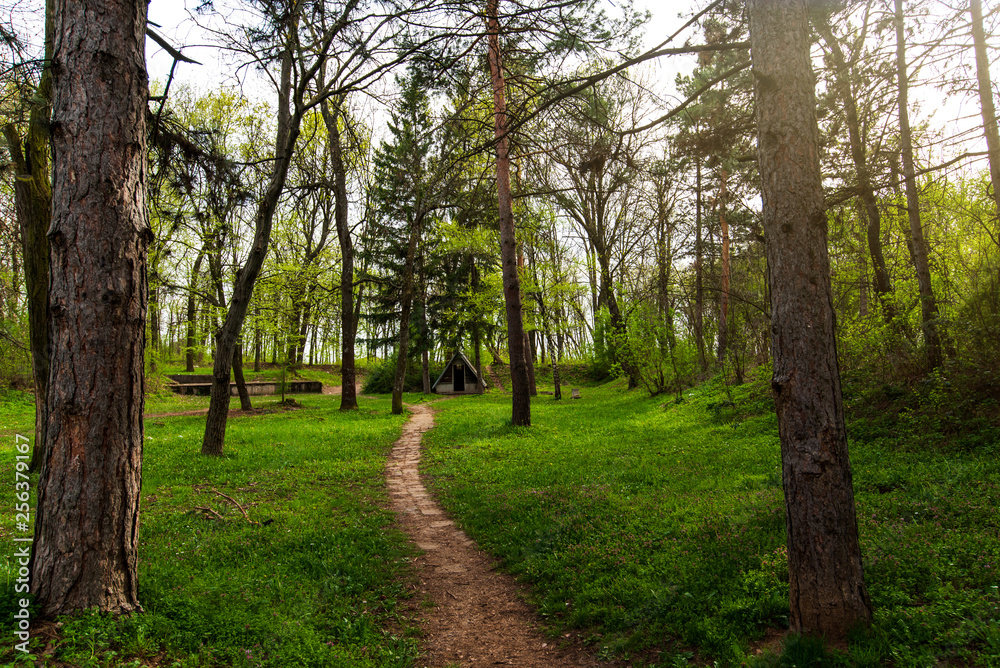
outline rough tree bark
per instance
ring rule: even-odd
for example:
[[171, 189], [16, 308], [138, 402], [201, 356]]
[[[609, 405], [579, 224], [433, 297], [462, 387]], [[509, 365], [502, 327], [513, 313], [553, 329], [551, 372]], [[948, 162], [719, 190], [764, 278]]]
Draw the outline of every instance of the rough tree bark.
[[902, 4], [902, 0], [894, 0], [894, 18], [896, 37], [897, 71], [901, 153], [906, 196], [906, 206], [910, 228], [912, 260], [916, 271], [921, 304], [922, 330], [927, 351], [927, 360], [930, 368], [937, 368], [942, 363], [942, 345], [937, 306], [930, 275], [928, 251], [923, 231], [916, 185], [911, 133], [908, 114], [908, 84]]
[[819, 143], [806, 0], [753, 0], [750, 4], [750, 34], [759, 138], [758, 155], [762, 182], [764, 229], [770, 273], [774, 370], [772, 380], [781, 442], [790, 582], [790, 626], [794, 632], [824, 636], [831, 641], [843, 641], [852, 627], [871, 622], [871, 606], [863, 578], [838, 367], [827, 241], [827, 227], [819, 159]]
[[505, 79], [502, 68], [499, 39], [498, 0], [486, 0], [486, 17], [488, 37], [488, 58], [493, 90], [497, 162], [497, 178], [502, 276], [506, 309], [512, 392], [512, 424], [522, 426], [530, 426], [530, 388], [526, 363], [525, 339], [517, 261], [515, 231], [510, 183], [510, 165], [505, 94]]
[[42, 616], [49, 618], [92, 607], [123, 614], [141, 609], [137, 597], [137, 550], [143, 433], [145, 324], [147, 295], [146, 248], [152, 236], [146, 216], [146, 102], [148, 86], [144, 55], [146, 12], [145, 0], [59, 0], [55, 5], [55, 25], [61, 26], [53, 54], [53, 207], [50, 231], [51, 263], [49, 296], [51, 365], [48, 385], [46, 441], [39, 485], [31, 587]]

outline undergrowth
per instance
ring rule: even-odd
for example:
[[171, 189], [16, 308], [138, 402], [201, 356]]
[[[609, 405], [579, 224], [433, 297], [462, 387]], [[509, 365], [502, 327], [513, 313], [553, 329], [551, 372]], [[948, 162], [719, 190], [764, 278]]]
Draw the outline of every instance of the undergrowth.
[[[686, 392], [681, 405], [624, 391], [622, 380], [586, 391], [580, 401], [540, 399], [532, 403], [532, 428], [514, 428], [509, 423], [509, 401], [496, 397], [455, 399], [441, 404], [436, 429], [424, 436], [430, 447], [425, 468], [441, 501], [475, 539], [503, 560], [505, 568], [532, 585], [534, 601], [554, 633], [576, 632], [599, 646], [599, 655], [623, 657], [639, 665], [672, 666], [690, 660], [736, 666], [757, 656], [766, 635], [788, 629], [787, 560], [776, 419], [763, 370], [752, 382], [732, 388], [715, 381]], [[987, 666], [1000, 666], [998, 571], [1000, 567], [1000, 466], [988, 434], [977, 447], [914, 447], [903, 432], [894, 439], [852, 440], [851, 449], [865, 574], [876, 613], [871, 630], [856, 637], [847, 652], [811, 665], [874, 665], [921, 666], [942, 662]]]
[[[405, 592], [409, 550], [389, 511], [383, 477], [386, 452], [399, 433], [403, 418], [390, 415], [387, 400], [365, 400], [360, 411], [339, 413], [339, 397], [303, 397], [301, 410], [230, 419], [225, 454], [217, 459], [199, 455], [204, 417], [178, 417], [147, 420], [141, 505], [139, 599], [146, 612], [119, 619], [93, 611], [61, 621], [61, 626], [33, 637], [30, 655], [14, 653], [6, 642], [0, 662], [88, 667], [147, 666], [173, 667], [410, 666], [417, 646], [396, 607]], [[7, 553], [0, 560], [0, 608], [9, 637], [13, 608], [14, 561]], [[11, 444], [4, 441], [0, 474], [13, 480]], [[13, 507], [12, 485], [0, 487], [0, 498], [7, 507]], [[221, 494], [229, 496], [246, 510], [249, 518]], [[12, 534], [7, 524], [0, 531], [5, 538]]]

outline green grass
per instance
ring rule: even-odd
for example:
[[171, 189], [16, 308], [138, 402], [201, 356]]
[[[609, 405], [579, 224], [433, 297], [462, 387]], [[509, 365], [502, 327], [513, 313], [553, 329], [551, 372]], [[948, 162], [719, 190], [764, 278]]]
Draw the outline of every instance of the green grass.
[[[340, 386], [340, 369], [338, 365], [318, 365], [310, 366], [307, 365], [286, 373], [286, 380], [314, 380], [322, 382], [326, 385]], [[282, 365], [263, 364], [260, 371], [253, 371], [253, 364], [244, 364], [244, 376], [246, 381], [279, 381], [282, 376]], [[184, 364], [179, 362], [171, 362], [160, 365], [156, 376], [163, 378], [168, 375], [187, 374]], [[209, 366], [198, 366], [192, 373], [196, 375], [211, 375], [212, 367], [209, 362]], [[364, 369], [358, 366], [357, 373], [362, 374]]]
[[[696, 655], [726, 665], [739, 665], [769, 628], [788, 628], [787, 565], [777, 431], [764, 381], [732, 389], [731, 397], [714, 384], [687, 391], [684, 404], [623, 391], [620, 382], [585, 390], [581, 401], [533, 401], [531, 428], [510, 427], [507, 397], [456, 398], [439, 405], [438, 427], [425, 437], [430, 449], [425, 468], [444, 504], [475, 539], [502, 559], [506, 569], [533, 585], [533, 600], [555, 633], [576, 632], [599, 644], [601, 653], [668, 667]], [[1000, 596], [997, 591], [1000, 562], [1000, 464], [990, 451], [912, 451], [899, 442], [851, 443], [865, 572], [875, 609], [875, 626], [851, 645], [849, 661], [859, 665], [925, 666], [941, 661], [987, 666], [1000, 666]]]
[[[171, 381], [165, 376], [177, 374], [186, 374], [184, 365], [180, 363], [160, 364], [156, 375], [147, 375], [147, 390], [145, 413], [150, 414], [176, 412], [204, 409], [208, 407], [209, 397], [181, 395], [176, 394], [167, 387]], [[321, 366], [306, 366], [286, 375], [286, 380], [310, 380], [319, 381], [327, 386], [340, 387], [340, 372], [339, 367], [328, 365]], [[248, 365], [244, 370], [245, 381], [281, 381], [282, 372], [279, 366], [266, 365], [258, 372], [252, 371], [252, 365]], [[267, 395], [262, 396], [251, 396], [251, 401], [255, 407], [267, 405], [274, 402], [274, 397]], [[197, 367], [193, 373], [199, 375], [211, 375], [213, 369], [209, 366]], [[239, 401], [237, 397], [232, 397], [230, 405], [232, 409], [239, 409]], [[358, 373], [363, 375], [363, 369], [358, 368]]]
[[[532, 403], [532, 428], [511, 427], [509, 393], [453, 398], [437, 404], [437, 427], [426, 435], [424, 470], [443, 505], [478, 542], [501, 558], [505, 568], [531, 585], [531, 597], [552, 634], [578, 634], [603, 658], [626, 658], [636, 667], [700, 664], [774, 666], [1000, 666], [1000, 465], [993, 407], [949, 416], [945, 379], [901, 395], [893, 410], [872, 409], [878, 399], [849, 392], [844, 401], [858, 417], [848, 426], [866, 580], [876, 610], [873, 628], [854, 637], [846, 654], [790, 636], [779, 653], [760, 645], [788, 626], [787, 575], [778, 437], [765, 377], [754, 381], [728, 390], [716, 381], [685, 392], [684, 403], [625, 390], [622, 381], [582, 388], [583, 399], [557, 402], [542, 394]], [[54, 659], [75, 666], [413, 666], [416, 631], [397, 612], [409, 575], [405, 540], [393, 526], [384, 488], [384, 459], [403, 422], [389, 414], [389, 398], [363, 399], [361, 411], [342, 415], [337, 397], [301, 396], [305, 409], [279, 412], [275, 397], [256, 398], [254, 404], [277, 412], [231, 419], [224, 458], [200, 457], [203, 416], [147, 419], [142, 505], [140, 597], [147, 613], [122, 620], [90, 613], [64, 622]], [[13, 432], [31, 433], [32, 396], [9, 392], [0, 397], [0, 474], [13, 480]], [[207, 399], [155, 394], [146, 400], [148, 413], [207, 407]], [[11, 620], [12, 566], [7, 555], [0, 559], [0, 614]], [[238, 500], [260, 526], [252, 525], [213, 488]], [[0, 486], [0, 502], [12, 507], [12, 485]], [[225, 520], [207, 519], [195, 506], [213, 507]]]
[[13, 438], [15, 434], [30, 435], [33, 439], [35, 410], [34, 399], [34, 394], [16, 390], [0, 389], [0, 440], [1, 444]]
[[[139, 598], [147, 613], [120, 620], [92, 613], [66, 621], [53, 659], [75, 666], [386, 666], [411, 666], [416, 649], [405, 619], [398, 618], [397, 603], [404, 598], [409, 552], [404, 536], [394, 528], [384, 485], [385, 457], [404, 420], [389, 414], [388, 400], [364, 400], [360, 412], [339, 413], [339, 397], [309, 396], [302, 410], [230, 419], [224, 457], [208, 458], [199, 455], [203, 417], [174, 417], [146, 421], [140, 544]], [[10, 556], [0, 559], [0, 609], [10, 624], [13, 586]], [[2, 444], [0, 475], [13, 480], [12, 440]], [[212, 490], [228, 494], [248, 511], [252, 526], [236, 507]], [[12, 508], [11, 485], [0, 488], [2, 504]], [[225, 519], [210, 519], [195, 506], [212, 508]], [[12, 655], [9, 642], [0, 662], [25, 658]], [[5, 522], [0, 534], [8, 538], [12, 528]]]

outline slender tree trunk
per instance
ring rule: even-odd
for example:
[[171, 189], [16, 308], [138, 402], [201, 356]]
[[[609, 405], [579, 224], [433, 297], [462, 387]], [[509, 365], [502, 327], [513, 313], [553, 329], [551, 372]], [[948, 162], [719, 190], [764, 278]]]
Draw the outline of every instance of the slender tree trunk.
[[519, 426], [531, 425], [530, 410], [530, 384], [526, 362], [525, 338], [522, 317], [522, 310], [516, 253], [516, 243], [510, 183], [510, 165], [505, 94], [505, 80], [502, 68], [499, 38], [498, 0], [486, 0], [486, 17], [488, 36], [488, 57], [494, 96], [495, 134], [497, 141], [497, 179], [503, 286], [506, 309], [512, 392], [512, 424]]
[[342, 389], [340, 411], [353, 410], [358, 408], [356, 388], [355, 342], [357, 336], [358, 320], [357, 314], [361, 301], [360, 289], [355, 303], [354, 294], [354, 251], [349, 222], [349, 203], [347, 194], [346, 173], [339, 124], [340, 109], [324, 102], [321, 107], [323, 118], [328, 131], [331, 166], [335, 181], [335, 218], [341, 252], [341, 271], [340, 282], [341, 304], [341, 371]]
[[833, 58], [836, 85], [843, 107], [847, 124], [851, 153], [857, 176], [862, 209], [866, 220], [867, 242], [874, 269], [873, 286], [882, 306], [883, 316], [887, 323], [895, 318], [895, 308], [891, 298], [892, 288], [883, 253], [881, 237], [881, 218], [867, 161], [856, 100], [851, 85], [852, 73], [838, 41], [827, 22], [816, 21], [817, 29], [827, 43]]
[[424, 263], [421, 259], [420, 266], [420, 329], [422, 340], [422, 350], [421, 354], [422, 372], [422, 389], [424, 394], [430, 394], [432, 390], [430, 376], [429, 364], [430, 358], [428, 347], [431, 340], [428, 329], [427, 316], [427, 289]]
[[[529, 396], [533, 397], [537, 396], [537, 387], [535, 375], [535, 361], [536, 359], [534, 330], [524, 330], [524, 343], [525, 363], [528, 380], [529, 390]], [[518, 244], [517, 251], [517, 257], [518, 277], [525, 271], [525, 263], [523, 249], [523, 244]]]
[[146, 248], [152, 237], [146, 216], [146, 122], [148, 85], [145, 64], [146, 1], [57, 1], [54, 22], [62, 28], [53, 58], [53, 183], [49, 304], [50, 373], [48, 383], [46, 440], [39, 482], [34, 549], [31, 560], [31, 590], [42, 617], [49, 618], [93, 607], [121, 614], [141, 610], [137, 596], [137, 554], [143, 435], [145, 318], [147, 301]]
[[406, 261], [404, 269], [401, 299], [401, 310], [397, 357], [397, 361], [392, 393], [392, 414], [402, 414], [403, 410], [402, 396], [404, 388], [409, 348], [410, 322], [413, 288], [414, 262], [421, 231], [421, 224], [419, 219], [412, 222], [408, 243]]
[[233, 364], [233, 374], [241, 406], [241, 410], [246, 411], [252, 410], [252, 405], [246, 385], [243, 373], [242, 360], [243, 362], [243, 352], [242, 343], [238, 342], [234, 348], [232, 366]]
[[208, 455], [221, 455], [223, 451], [230, 396], [229, 382], [233, 355], [252, 296], [254, 286], [267, 252], [277, 203], [284, 188], [294, 146], [300, 130], [302, 110], [297, 108], [293, 114], [288, 112], [292, 52], [286, 49], [282, 66], [281, 103], [279, 107], [275, 157], [268, 186], [255, 215], [255, 233], [251, 248], [243, 267], [238, 272], [228, 310], [223, 324], [215, 336], [216, 345], [211, 396], [201, 453]]
[[638, 371], [628, 339], [628, 335], [625, 320], [621, 312], [613, 287], [611, 276], [609, 255], [602, 245], [595, 246], [599, 265], [602, 299], [608, 309], [611, 330], [613, 334], [612, 353], [614, 358], [621, 366], [628, 380], [628, 389], [634, 389], [639, 386], [640, 382]]
[[790, 624], [793, 632], [820, 635], [833, 642], [843, 642], [853, 627], [870, 623], [872, 613], [863, 575], [839, 376], [827, 240], [827, 227], [819, 159], [819, 135], [815, 114], [814, 80], [810, 58], [810, 39], [806, 0], [751, 0], [749, 12], [759, 139], [758, 152], [763, 198], [764, 229], [770, 273], [774, 369], [772, 380], [781, 442], [790, 583]]
[[[541, 292], [537, 292], [533, 295], [539, 307], [539, 311], [543, 326], [550, 350], [550, 361], [553, 375], [554, 391], [554, 400], [561, 400], [561, 381], [559, 371], [559, 366], [554, 351], [552, 339], [549, 329], [547, 311]], [[537, 275], [534, 283], [538, 285]]]
[[157, 358], [160, 347], [160, 326], [158, 285], [153, 285], [148, 288], [148, 294], [147, 313], [149, 325], [149, 347], [150, 369], [154, 374], [157, 370]]
[[708, 364], [704, 336], [704, 300], [703, 277], [702, 207], [702, 175], [700, 158], [696, 161], [696, 205], [695, 276], [695, 301], [694, 330], [700, 365], [703, 374], [708, 371]]
[[312, 301], [315, 288], [315, 284], [313, 283], [307, 288], [306, 295], [306, 302], [303, 308], [302, 315], [302, 321], [298, 333], [299, 349], [295, 362], [300, 368], [304, 363], [304, 355], [308, 340], [308, 334], [312, 319]]
[[186, 346], [185, 350], [186, 372], [193, 373], [195, 369], [196, 325], [197, 311], [194, 291], [199, 273], [201, 264], [204, 256], [204, 252], [199, 252], [192, 269], [187, 299], [187, 311]]
[[[482, 373], [481, 356], [482, 340], [480, 316], [477, 312], [473, 324], [474, 362], [476, 368], [477, 380], [477, 394], [483, 394], [485, 390], [485, 386]], [[474, 259], [471, 259], [471, 278], [473, 294], [478, 294], [480, 287], [480, 280], [479, 271], [475, 263]]]
[[292, 314], [290, 320], [287, 337], [287, 344], [286, 365], [289, 368], [294, 368], [297, 363], [301, 341], [299, 334], [302, 322], [303, 301], [304, 297], [301, 290], [297, 290], [293, 293], [292, 300]]
[[535, 376], [535, 367], [533, 359], [535, 356], [534, 346], [532, 342], [532, 338], [529, 336], [529, 332], [525, 331], [524, 336], [525, 365], [527, 371], [529, 391], [529, 396], [533, 397], [537, 395], [537, 386]]
[[721, 169], [721, 189], [719, 201], [719, 212], [722, 241], [721, 273], [720, 313], [718, 344], [718, 359], [721, 361], [725, 359], [728, 347], [729, 324], [728, 320], [730, 276], [730, 239], [728, 222], [725, 211], [727, 194], [726, 189], [727, 174], [725, 168]]
[[[48, 335], [49, 242], [46, 235], [52, 218], [52, 189], [50, 181], [49, 157], [51, 144], [50, 121], [52, 106], [52, 70], [47, 64], [43, 68], [38, 87], [31, 99], [27, 133], [23, 144], [13, 124], [6, 124], [3, 129], [15, 170], [14, 189], [15, 209], [19, 227], [27, 297], [28, 324], [36, 407], [35, 432], [30, 471], [38, 471], [44, 458], [42, 449], [46, 441], [46, 403], [49, 362]], [[45, 56], [47, 63], [52, 58], [54, 1], [48, 0], [45, 6]]]
[[259, 319], [259, 306], [255, 306], [254, 313], [255, 317], [254, 322], [254, 372], [259, 372], [261, 368], [262, 350], [262, 334]]
[[929, 367], [934, 369], [942, 363], [942, 347], [937, 305], [931, 281], [927, 246], [923, 231], [919, 207], [919, 199], [916, 186], [911, 134], [908, 115], [908, 83], [902, 5], [902, 0], [894, 0], [895, 14], [894, 18], [897, 42], [896, 49], [897, 58], [898, 102], [900, 122], [900, 137], [908, 216], [910, 228], [913, 262], [915, 266], [921, 303], [922, 330], [927, 350]]
[[989, 155], [989, 165], [993, 198], [996, 205], [998, 220], [1000, 220], [1000, 138], [990, 72], [983, 22], [981, 0], [970, 0], [970, 10], [972, 17], [972, 25], [981, 111]]

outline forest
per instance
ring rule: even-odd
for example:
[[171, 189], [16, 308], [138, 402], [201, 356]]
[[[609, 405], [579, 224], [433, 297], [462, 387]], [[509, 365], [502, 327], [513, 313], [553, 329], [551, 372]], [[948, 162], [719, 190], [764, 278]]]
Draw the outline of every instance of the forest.
[[[145, 2], [130, 0], [0, 2], [3, 91], [0, 101], [0, 452], [6, 522], [0, 605], [12, 637], [0, 654], [11, 665], [150, 666], [479, 666], [479, 661], [436, 645], [433, 617], [459, 602], [454, 583], [423, 591], [428, 526], [411, 526], [401, 496], [458, 526], [520, 584], [547, 655], [529, 659], [498, 642], [493, 657], [520, 666], [839, 665], [1000, 666], [1000, 137], [996, 109], [1000, 6], [975, 0], [714, 0], [652, 9], [678, 17], [670, 25], [629, 2], [594, 0], [203, 0], [187, 3], [186, 33], [151, 22]], [[431, 390], [462, 352], [476, 393], [440, 401]], [[201, 376], [205, 396], [175, 395], [176, 377]], [[166, 78], [149, 77], [146, 55], [154, 50], [173, 63]], [[423, 450], [412, 472], [396, 450], [411, 435]], [[322, 381], [323, 395], [284, 394], [297, 380]], [[263, 380], [279, 386], [280, 399], [247, 391]], [[393, 474], [420, 478], [427, 490], [394, 486]]]

